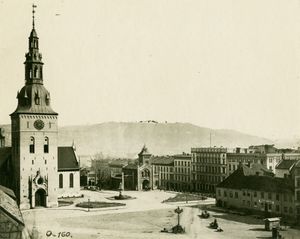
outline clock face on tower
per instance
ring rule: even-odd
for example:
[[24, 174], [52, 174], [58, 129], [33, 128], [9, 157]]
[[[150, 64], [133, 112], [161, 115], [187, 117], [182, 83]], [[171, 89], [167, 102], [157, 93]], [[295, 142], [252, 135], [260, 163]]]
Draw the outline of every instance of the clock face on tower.
[[44, 122], [41, 120], [39, 119], [34, 122], [34, 127], [38, 130], [40, 130], [44, 128]]

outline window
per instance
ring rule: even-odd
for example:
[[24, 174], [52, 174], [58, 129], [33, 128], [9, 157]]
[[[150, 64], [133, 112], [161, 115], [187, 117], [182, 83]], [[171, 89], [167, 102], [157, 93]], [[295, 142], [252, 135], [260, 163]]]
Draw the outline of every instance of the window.
[[261, 198], [264, 199], [264, 192], [261, 192]]
[[238, 192], [235, 192], [235, 198], [238, 198]]
[[73, 176], [74, 178], [73, 173], [70, 173], [69, 178], [69, 184], [70, 188], [73, 188], [74, 185], [72, 184], [74, 183], [73, 180]]
[[272, 199], [272, 193], [269, 192], [268, 195], [268, 199]]
[[35, 141], [34, 137], [31, 137], [30, 139], [29, 152], [31, 153], [35, 153]]
[[254, 191], [254, 197], [257, 197], [257, 193], [258, 192]]
[[34, 77], [38, 77], [38, 68], [36, 66], [34, 69]]
[[47, 137], [45, 137], [44, 144], [44, 153], [49, 153], [49, 138]]
[[279, 194], [276, 194], [276, 200], [279, 201]]
[[227, 193], [228, 192], [224, 191], [224, 197], [227, 197]]
[[280, 206], [278, 205], [276, 205], [276, 211], [279, 212], [280, 210]]
[[59, 188], [63, 188], [63, 174], [59, 174]]

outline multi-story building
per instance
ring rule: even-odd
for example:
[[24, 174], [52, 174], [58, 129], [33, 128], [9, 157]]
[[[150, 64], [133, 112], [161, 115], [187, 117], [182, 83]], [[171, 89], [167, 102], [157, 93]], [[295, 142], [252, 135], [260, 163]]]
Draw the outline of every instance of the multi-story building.
[[152, 164], [153, 168], [153, 178], [155, 178], [154, 185], [155, 186], [160, 189], [169, 190], [174, 190], [174, 158], [171, 156], [156, 156], [151, 159]]
[[216, 194], [217, 205], [222, 207], [231, 208], [251, 210], [264, 213], [270, 215], [279, 215], [292, 218], [295, 218], [296, 214], [295, 207], [294, 186], [293, 180], [289, 178], [278, 178], [270, 176], [266, 176], [266, 171], [259, 168], [254, 169], [244, 165], [240, 165], [238, 169], [222, 182], [217, 185]]
[[282, 160], [300, 160], [300, 153], [283, 153], [282, 158]]
[[245, 152], [247, 153], [238, 152], [234, 152], [236, 153], [227, 153], [227, 174], [228, 176], [234, 172], [238, 167], [241, 164], [248, 165], [255, 164], [260, 163], [258, 164], [266, 165], [266, 159], [265, 155], [258, 153], [251, 153]]
[[174, 160], [174, 190], [177, 191], [191, 191], [192, 187], [191, 182], [191, 154], [182, 153], [184, 154], [175, 155], [173, 156]]
[[214, 194], [216, 185], [225, 179], [227, 175], [227, 160], [226, 156], [227, 150], [226, 148], [219, 148], [214, 147], [214, 148], [191, 148], [192, 158], [191, 164], [192, 168], [192, 186], [194, 191], [210, 192]]

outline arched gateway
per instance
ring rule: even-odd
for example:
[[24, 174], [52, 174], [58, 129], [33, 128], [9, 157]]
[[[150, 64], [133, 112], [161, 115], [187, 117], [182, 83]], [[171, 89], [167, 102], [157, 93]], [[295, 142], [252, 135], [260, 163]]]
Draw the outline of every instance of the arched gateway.
[[35, 194], [35, 207], [42, 206], [42, 207], [46, 207], [46, 193], [44, 189], [38, 189]]

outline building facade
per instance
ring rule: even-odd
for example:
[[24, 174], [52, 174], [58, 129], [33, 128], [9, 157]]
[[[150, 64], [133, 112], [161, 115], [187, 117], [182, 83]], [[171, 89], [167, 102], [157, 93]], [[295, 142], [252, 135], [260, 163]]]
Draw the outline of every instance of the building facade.
[[11, 115], [12, 149], [12, 161], [14, 184], [13, 186], [21, 209], [26, 209], [38, 206], [54, 207], [58, 205], [57, 199], [58, 197], [58, 177], [57, 173], [58, 157], [58, 128], [57, 124], [58, 114], [51, 108], [50, 103], [51, 100], [49, 91], [44, 87], [42, 54], [39, 51], [39, 40], [33, 22], [33, 28], [29, 37], [29, 50], [26, 55], [25, 66], [25, 86], [17, 93], [18, 104], [17, 108]]
[[156, 156], [151, 159], [152, 162], [154, 183], [153, 188], [154, 189], [159, 188], [157, 189], [168, 190], [174, 190], [174, 158], [171, 156]]
[[259, 212], [263, 214], [267, 217], [276, 215], [280, 215], [289, 218], [295, 218], [296, 214], [294, 193], [293, 180], [286, 178], [278, 178], [266, 175], [265, 170], [249, 168], [249, 167], [241, 164], [238, 169], [216, 187], [216, 198], [217, 206], [235, 209], [241, 209]]
[[190, 191], [192, 190], [191, 179], [191, 172], [192, 158], [191, 154], [188, 154], [184, 153], [182, 154], [173, 156], [174, 160], [174, 190], [177, 191]]
[[225, 179], [227, 175], [227, 157], [226, 159], [227, 149], [225, 148], [191, 148], [192, 159], [191, 163], [192, 169], [192, 186], [194, 191], [214, 193], [216, 185]]

